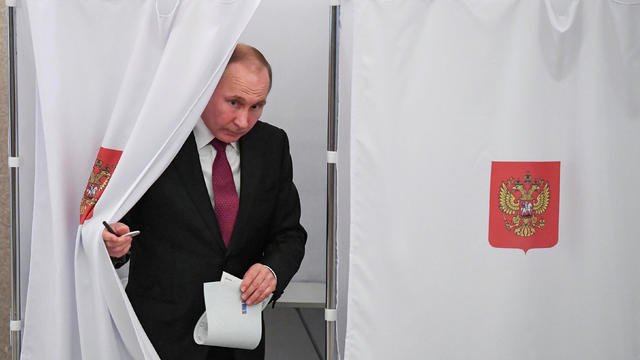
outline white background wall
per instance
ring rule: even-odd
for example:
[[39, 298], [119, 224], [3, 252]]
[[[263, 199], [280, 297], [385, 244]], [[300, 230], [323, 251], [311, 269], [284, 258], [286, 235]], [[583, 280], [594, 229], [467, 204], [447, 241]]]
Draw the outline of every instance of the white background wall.
[[301, 195], [302, 209], [302, 222], [309, 234], [305, 258], [295, 280], [323, 282], [325, 274], [326, 176], [327, 98], [329, 43], [329, 22], [330, 8], [327, 0], [267, 0], [262, 2], [242, 37], [240, 41], [254, 46], [261, 50], [272, 66], [273, 74], [273, 86], [262, 119], [285, 130], [289, 135], [294, 166], [294, 180]]

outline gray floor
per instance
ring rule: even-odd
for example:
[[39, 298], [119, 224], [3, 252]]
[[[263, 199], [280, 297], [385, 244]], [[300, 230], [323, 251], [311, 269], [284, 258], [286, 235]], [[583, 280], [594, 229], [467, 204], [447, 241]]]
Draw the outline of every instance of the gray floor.
[[[324, 309], [300, 309], [299, 311], [293, 308], [274, 308], [268, 307], [264, 312], [265, 325], [266, 329], [266, 360], [321, 360], [324, 353], [325, 347], [324, 342], [325, 332]], [[310, 338], [305, 328], [305, 324], [311, 334]], [[321, 352], [319, 356], [317, 351]]]

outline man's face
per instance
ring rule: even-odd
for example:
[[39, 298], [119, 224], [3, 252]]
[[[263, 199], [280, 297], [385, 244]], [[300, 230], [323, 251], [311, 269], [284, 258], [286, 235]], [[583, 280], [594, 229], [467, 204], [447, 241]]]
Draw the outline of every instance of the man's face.
[[262, 66], [240, 62], [229, 65], [225, 71], [202, 115], [203, 121], [216, 138], [227, 143], [234, 142], [251, 130], [261, 116], [268, 92], [270, 83], [267, 69]]

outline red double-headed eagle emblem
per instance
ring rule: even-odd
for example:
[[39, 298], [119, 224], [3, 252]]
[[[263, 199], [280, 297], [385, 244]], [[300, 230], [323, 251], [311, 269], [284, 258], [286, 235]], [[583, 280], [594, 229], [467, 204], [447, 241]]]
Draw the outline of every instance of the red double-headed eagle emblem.
[[546, 248], [554, 246], [558, 240], [559, 180], [560, 162], [492, 162], [489, 237], [489, 241], [492, 246], [503, 248], [519, 248], [527, 251], [532, 248]]
[[529, 237], [534, 235], [537, 229], [542, 229], [545, 225], [544, 213], [548, 210], [550, 194], [548, 181], [541, 178], [533, 180], [529, 172], [527, 172], [523, 181], [511, 177], [507, 180], [501, 183], [499, 194], [499, 207], [503, 215], [506, 229], [517, 235], [524, 237]]

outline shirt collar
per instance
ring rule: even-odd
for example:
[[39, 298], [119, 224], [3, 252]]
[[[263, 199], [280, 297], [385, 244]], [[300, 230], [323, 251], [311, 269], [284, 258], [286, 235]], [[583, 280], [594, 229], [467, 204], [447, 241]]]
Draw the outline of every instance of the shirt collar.
[[[193, 131], [196, 143], [198, 150], [199, 150], [210, 144], [210, 143], [215, 137], [211, 132], [202, 119], [200, 118], [197, 122], [195, 126]], [[238, 141], [228, 144], [236, 151], [238, 151]]]

